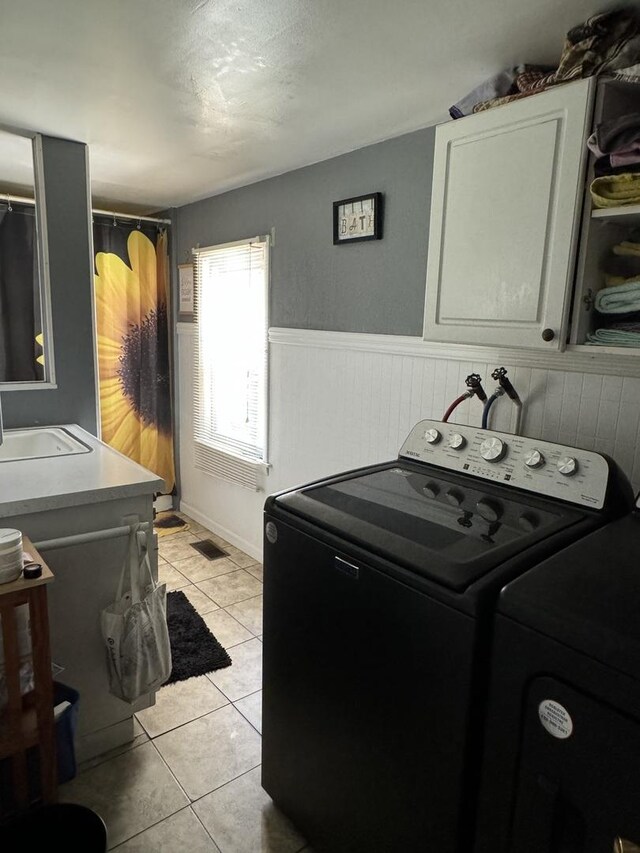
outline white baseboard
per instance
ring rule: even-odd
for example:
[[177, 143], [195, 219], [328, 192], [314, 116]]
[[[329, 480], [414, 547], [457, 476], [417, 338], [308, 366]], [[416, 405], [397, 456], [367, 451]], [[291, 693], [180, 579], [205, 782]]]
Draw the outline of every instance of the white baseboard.
[[180, 511], [184, 513], [197, 522], [213, 532], [258, 561], [262, 561], [262, 551], [246, 540], [240, 537], [232, 531], [220, 525], [186, 502], [180, 501]]

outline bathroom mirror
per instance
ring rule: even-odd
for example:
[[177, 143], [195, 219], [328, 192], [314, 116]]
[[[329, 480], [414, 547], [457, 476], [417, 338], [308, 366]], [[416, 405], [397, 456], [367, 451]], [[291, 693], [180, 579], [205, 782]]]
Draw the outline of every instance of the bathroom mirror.
[[40, 135], [0, 126], [0, 392], [55, 387], [49, 273], [44, 195], [42, 141]]

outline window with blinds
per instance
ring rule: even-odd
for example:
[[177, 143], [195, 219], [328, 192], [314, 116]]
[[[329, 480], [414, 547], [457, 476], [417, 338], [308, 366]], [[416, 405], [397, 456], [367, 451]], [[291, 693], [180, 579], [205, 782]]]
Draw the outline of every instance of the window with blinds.
[[267, 457], [268, 326], [269, 237], [259, 237], [249, 240], [194, 250], [195, 318], [197, 329], [194, 351], [194, 427], [195, 463], [197, 467], [213, 475], [257, 489]]

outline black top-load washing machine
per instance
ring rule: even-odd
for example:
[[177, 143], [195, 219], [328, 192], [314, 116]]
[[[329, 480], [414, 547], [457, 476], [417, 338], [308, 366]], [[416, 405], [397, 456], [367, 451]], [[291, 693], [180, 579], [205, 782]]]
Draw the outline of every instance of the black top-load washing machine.
[[495, 626], [495, 644], [476, 853], [640, 853], [640, 510], [587, 536], [508, 585], [501, 594]]
[[269, 498], [265, 508], [264, 580], [263, 787], [318, 850], [358, 853], [468, 853], [472, 844], [487, 682], [491, 626], [496, 595], [507, 582], [632, 508], [631, 488], [612, 462], [597, 454], [522, 437], [425, 420], [411, 431], [396, 461], [360, 469]]

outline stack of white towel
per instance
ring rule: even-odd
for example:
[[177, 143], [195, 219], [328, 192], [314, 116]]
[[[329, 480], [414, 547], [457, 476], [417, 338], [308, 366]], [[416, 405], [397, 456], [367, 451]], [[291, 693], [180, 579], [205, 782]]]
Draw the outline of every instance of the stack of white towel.
[[[594, 345], [607, 346], [640, 347], [640, 273], [627, 277], [609, 275], [605, 277], [605, 287], [597, 293], [595, 300], [595, 308], [599, 315], [600, 326], [592, 333], [588, 335], [587, 343]], [[626, 241], [612, 248], [615, 256], [640, 259], [640, 244]]]

